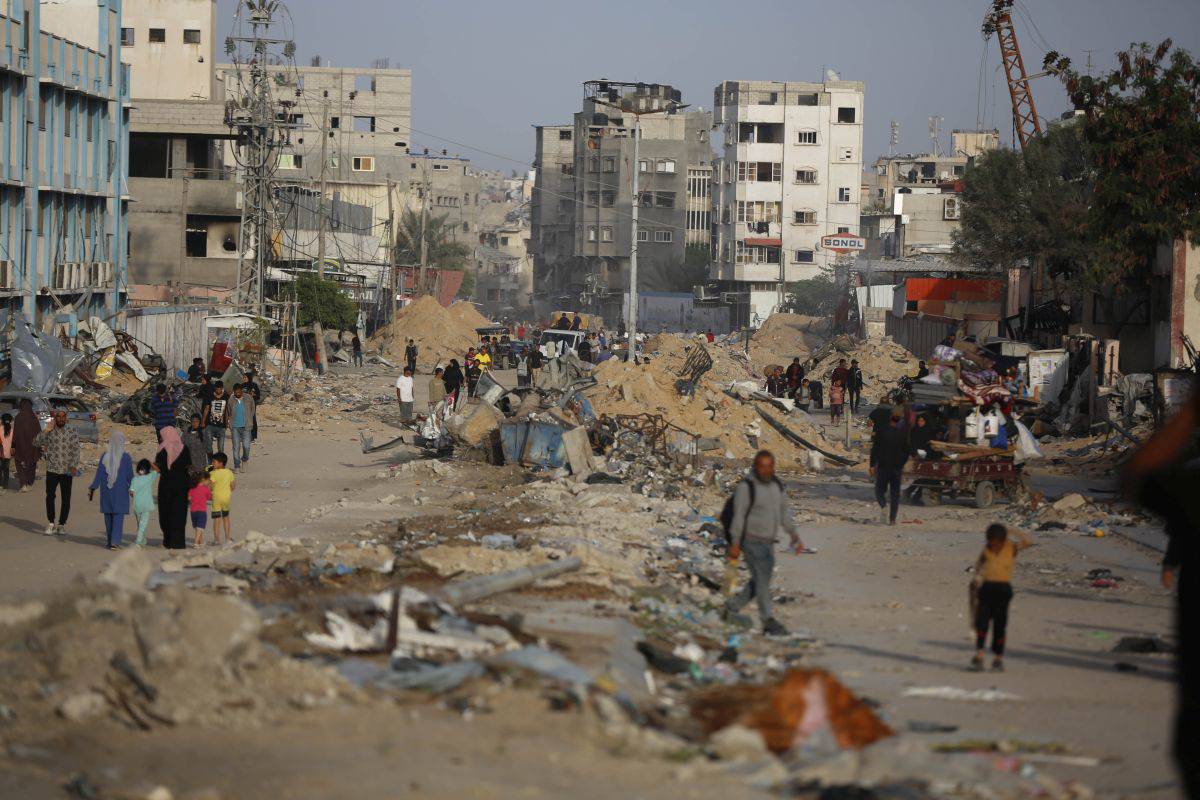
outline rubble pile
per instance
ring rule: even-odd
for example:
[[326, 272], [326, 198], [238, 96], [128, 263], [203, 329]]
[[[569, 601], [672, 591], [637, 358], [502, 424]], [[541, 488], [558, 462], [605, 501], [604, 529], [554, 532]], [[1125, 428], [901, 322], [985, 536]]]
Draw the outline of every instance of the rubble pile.
[[807, 373], [823, 380], [836, 368], [840, 359], [857, 360], [862, 371], [864, 384], [863, 399], [870, 403], [880, 402], [890, 389], [903, 377], [917, 374], [919, 360], [911, 352], [888, 337], [857, 340], [847, 336], [838, 336], [811, 356], [816, 360]]
[[690, 352], [697, 346], [703, 346], [713, 361], [712, 367], [705, 373], [704, 380], [718, 387], [726, 387], [733, 382], [744, 380], [750, 377], [750, 371], [740, 350], [732, 350], [725, 347], [701, 344], [697, 338], [690, 339], [676, 334], [660, 333], [650, 337], [643, 346], [643, 352], [649, 360], [661, 359], [669, 370], [677, 374], [683, 366]]
[[447, 312], [464, 330], [468, 330], [473, 333], [477, 328], [489, 326], [495, 324], [480, 313], [473, 303], [466, 301], [456, 301], [449, 306]]
[[13, 716], [5, 735], [43, 734], [56, 716], [69, 724], [105, 717], [141, 730], [185, 724], [244, 727], [265, 725], [289, 709], [314, 707], [352, 699], [355, 691], [327, 667], [281, 657], [259, 642], [262, 620], [254, 607], [239, 599], [170, 585], [148, 592], [153, 571], [148, 555], [131, 549], [113, 561], [100, 579], [50, 601], [19, 625], [0, 626], [0, 658], [6, 677], [0, 699]]
[[676, 385], [678, 377], [670, 368], [670, 358], [639, 364], [613, 359], [603, 362], [592, 372], [598, 384], [585, 392], [597, 415], [615, 416], [622, 415], [657, 414], [686, 433], [718, 443], [725, 458], [748, 458], [760, 448], [772, 449], [781, 461], [795, 464], [798, 449], [775, 431], [764, 425], [752, 406], [730, 397], [706, 374], [693, 394], [681, 396]]
[[[405, 347], [409, 339], [413, 339], [418, 349], [418, 370], [430, 372], [440, 362], [453, 358], [461, 359], [468, 348], [477, 345], [478, 339], [474, 329], [478, 327], [471, 315], [479, 316], [471, 304], [454, 304], [467, 306], [469, 310], [451, 311], [443, 307], [431, 296], [423, 296], [403, 308], [394, 322], [381, 326], [370, 339], [370, 346], [398, 364], [402, 363]], [[490, 324], [485, 319], [480, 325]]]
[[825, 342], [829, 334], [829, 318], [783, 313], [773, 313], [751, 337], [750, 346], [750, 360], [759, 371], [769, 365], [785, 365], [798, 356], [802, 361]]

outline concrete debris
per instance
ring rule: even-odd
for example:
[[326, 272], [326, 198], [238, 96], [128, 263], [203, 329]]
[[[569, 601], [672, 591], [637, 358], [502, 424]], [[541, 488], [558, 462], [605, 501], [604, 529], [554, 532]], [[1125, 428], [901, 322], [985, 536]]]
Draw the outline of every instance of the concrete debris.
[[470, 404], [466, 410], [449, 418], [446, 424], [447, 430], [456, 442], [469, 446], [481, 446], [493, 432], [499, 430], [504, 415], [491, 405], [486, 403]]
[[101, 694], [94, 691], [87, 691], [68, 697], [59, 704], [56, 709], [58, 715], [70, 722], [80, 722], [102, 715], [108, 708], [108, 700]]
[[957, 687], [947, 686], [936, 686], [932, 687], [910, 687], [903, 690], [902, 696], [909, 697], [929, 698], [971, 702], [985, 702], [1018, 701], [1022, 699], [1017, 695], [998, 690], [990, 689], [968, 690]]
[[0, 626], [15, 626], [34, 621], [38, 619], [45, 614], [47, 609], [44, 603], [37, 601], [30, 601], [23, 604], [0, 606]]
[[1076, 511], [1085, 507], [1089, 504], [1087, 499], [1078, 493], [1069, 493], [1050, 505], [1055, 511], [1062, 512]]
[[395, 564], [395, 553], [383, 544], [373, 544], [361, 543], [349, 543], [329, 544], [313, 561], [313, 565], [319, 568], [325, 568], [343, 571], [367, 570], [383, 574], [391, 573]]
[[145, 591], [147, 582], [154, 568], [149, 556], [140, 549], [131, 548], [123, 551], [108, 563], [99, 578], [100, 582], [130, 593], [140, 593]]

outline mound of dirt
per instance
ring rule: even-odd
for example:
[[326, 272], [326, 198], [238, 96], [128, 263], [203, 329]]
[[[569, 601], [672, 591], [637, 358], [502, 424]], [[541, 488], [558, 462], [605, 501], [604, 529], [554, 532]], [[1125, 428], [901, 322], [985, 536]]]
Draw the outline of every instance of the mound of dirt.
[[[444, 308], [431, 296], [423, 296], [403, 308], [399, 313], [394, 323], [382, 326], [370, 339], [372, 348], [383, 353], [388, 359], [400, 364], [408, 339], [413, 339], [418, 348], [418, 370], [431, 371], [436, 364], [453, 357], [461, 360], [467, 349], [477, 344], [475, 328], [489, 323], [468, 303], [457, 303], [449, 309]], [[478, 325], [473, 320], [472, 314], [484, 321]], [[452, 310], [458, 306], [466, 306], [467, 310]]]
[[751, 338], [750, 347], [751, 364], [758, 370], [770, 364], [788, 364], [796, 356], [804, 360], [810, 353], [823, 345], [829, 334], [829, 319], [782, 313], [775, 313], [770, 316]]
[[[792, 443], [759, 416], [755, 402], [743, 402], [726, 394], [725, 390], [732, 381], [747, 379], [746, 367], [728, 357], [721, 347], [706, 347], [714, 359], [714, 368], [704, 375], [692, 396], [681, 396], [677, 388], [678, 370], [686, 358], [687, 341], [679, 337], [663, 333], [647, 341], [645, 351], [650, 357], [649, 363], [635, 364], [615, 359], [606, 360], [592, 372], [598, 384], [585, 392], [597, 414], [618, 415], [657, 414], [676, 427], [703, 438], [717, 440], [725, 452], [739, 459], [751, 458], [758, 449], [766, 448], [774, 452], [781, 467], [792, 468], [804, 465], [808, 459], [801, 448]], [[816, 426], [800, 432], [819, 447], [841, 451], [821, 438]]]
[[857, 359], [863, 374], [863, 398], [869, 402], [878, 402], [904, 376], [916, 375], [918, 360], [911, 352], [888, 337], [857, 341], [845, 335], [832, 340], [822, 351], [813, 354], [817, 361], [807, 374], [818, 377], [828, 385], [828, 376], [837, 366], [839, 359], [845, 358], [848, 364], [853, 359]]
[[447, 309], [450, 316], [465, 329], [469, 330], [473, 333], [476, 328], [490, 326], [493, 322], [481, 314], [470, 301], [456, 301]]

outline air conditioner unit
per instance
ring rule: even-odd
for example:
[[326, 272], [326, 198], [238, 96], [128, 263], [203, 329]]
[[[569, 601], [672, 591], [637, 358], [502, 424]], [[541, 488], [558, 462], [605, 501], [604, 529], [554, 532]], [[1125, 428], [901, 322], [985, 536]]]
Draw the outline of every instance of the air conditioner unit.
[[956, 196], [947, 196], [943, 202], [943, 218], [946, 220], [959, 220], [961, 215], [960, 198]]
[[99, 288], [111, 287], [113, 279], [112, 263], [104, 262], [92, 262], [87, 264], [87, 285]]
[[8, 260], [0, 260], [0, 289], [12, 289], [16, 288], [14, 285], [12, 262]]

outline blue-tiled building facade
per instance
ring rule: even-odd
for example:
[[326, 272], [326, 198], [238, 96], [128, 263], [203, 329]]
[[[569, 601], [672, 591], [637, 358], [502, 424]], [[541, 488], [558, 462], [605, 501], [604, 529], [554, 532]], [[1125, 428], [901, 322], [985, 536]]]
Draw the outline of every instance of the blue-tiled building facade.
[[72, 303], [78, 316], [109, 316], [122, 308], [126, 278], [127, 242], [126, 228], [129, 68], [120, 64], [121, 0], [63, 0], [52, 6], [33, 0], [0, 0], [0, 308], [10, 309], [33, 321]]

